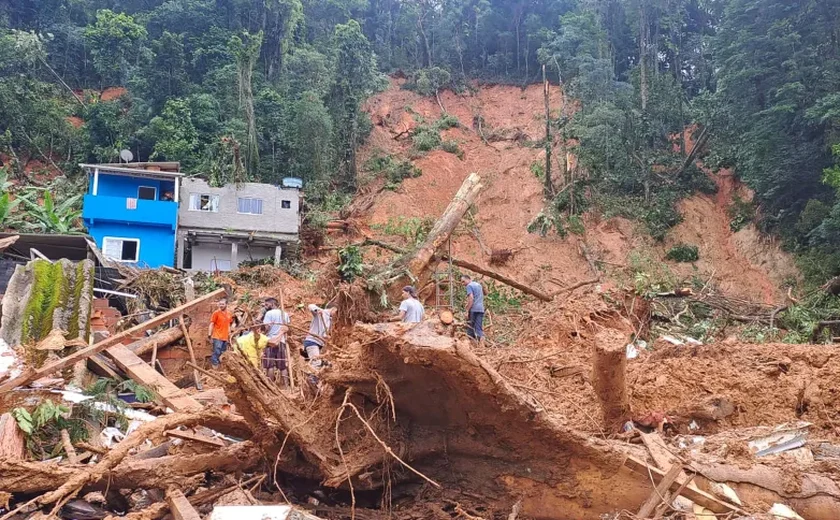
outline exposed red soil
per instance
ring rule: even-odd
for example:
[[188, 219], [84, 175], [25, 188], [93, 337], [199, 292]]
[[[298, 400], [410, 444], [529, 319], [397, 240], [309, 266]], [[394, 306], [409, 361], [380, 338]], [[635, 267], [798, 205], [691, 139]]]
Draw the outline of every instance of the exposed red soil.
[[[557, 289], [551, 278], [570, 284], [593, 277], [579, 249], [585, 244], [609, 271], [627, 265], [633, 251], [644, 251], [644, 256], [664, 263], [682, 279], [697, 275], [709, 278], [727, 295], [767, 303], [782, 301], [782, 283], [799, 276], [792, 260], [777, 245], [769, 242], [751, 225], [736, 233], [730, 231], [728, 209], [737, 190], [747, 201], [750, 197], [726, 170], [715, 178], [720, 190], [716, 196], [696, 195], [679, 203], [685, 221], [671, 230], [664, 244], [655, 244], [631, 222], [620, 218], [605, 220], [587, 215], [585, 238], [570, 234], [566, 239], [554, 235], [544, 238], [526, 231], [527, 225], [544, 207], [541, 181], [529, 170], [533, 161], [544, 161], [543, 151], [526, 143], [539, 140], [544, 131], [542, 87], [536, 84], [523, 89], [507, 86], [484, 87], [473, 94], [441, 93], [441, 101], [448, 113], [457, 117], [461, 127], [443, 131], [442, 138], [457, 140], [464, 153], [464, 160], [441, 150], [430, 151], [412, 162], [423, 171], [421, 177], [404, 180], [396, 192], [384, 191], [376, 197], [367, 220], [374, 228], [396, 218], [435, 218], [441, 214], [469, 172], [479, 172], [485, 185], [472, 219], [466, 219], [452, 240], [453, 253], [467, 260], [487, 264], [492, 249], [511, 249], [515, 254], [512, 261], [497, 270], [550, 293]], [[431, 124], [443, 114], [434, 98], [426, 98], [400, 88], [402, 80], [392, 80], [391, 88], [371, 98], [366, 105], [375, 127], [361, 154], [363, 160], [381, 152], [404, 158], [411, 157], [410, 131], [420, 124]], [[699, 246], [701, 259], [695, 264], [668, 263], [664, 257], [670, 247], [679, 241]], [[551, 91], [553, 110], [559, 110], [563, 99], [559, 88]], [[479, 117], [483, 119], [483, 141], [473, 123]], [[555, 150], [555, 180], [559, 177], [557, 166], [560, 150]], [[689, 136], [687, 146], [693, 145]]]
[[101, 101], [112, 101], [118, 99], [124, 95], [129, 91], [124, 87], [109, 87], [103, 90], [100, 97]]

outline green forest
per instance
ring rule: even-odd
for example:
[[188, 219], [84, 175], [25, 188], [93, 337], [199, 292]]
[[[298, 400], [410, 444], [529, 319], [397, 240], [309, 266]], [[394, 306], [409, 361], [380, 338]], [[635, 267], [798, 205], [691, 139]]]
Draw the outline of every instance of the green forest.
[[[548, 79], [576, 100], [574, 111], [552, 112], [548, 122], [556, 138], [573, 149], [587, 174], [574, 181], [589, 188], [555, 193], [547, 184], [548, 207], [556, 212], [579, 213], [594, 201], [622, 200], [657, 238], [680, 219], [673, 205], [682, 195], [715, 187], [686, 155], [688, 145], [681, 137], [683, 128], [693, 127], [709, 169], [731, 167], [757, 196], [737, 209], [732, 226], [754, 219], [762, 231], [780, 236], [786, 248], [796, 253], [809, 280], [821, 281], [840, 272], [840, 2], [820, 0], [458, 0], [0, 0], [0, 161], [6, 178], [26, 183], [21, 164], [33, 157], [67, 174], [65, 191], [79, 184], [78, 162], [114, 162], [125, 147], [141, 160], [180, 161], [185, 172], [205, 174], [216, 183], [251, 180], [277, 182], [286, 175], [304, 178], [310, 206], [337, 210], [357, 188], [357, 150], [372, 126], [361, 105], [372, 94], [386, 87], [388, 74], [405, 74], [408, 87], [430, 97], [445, 89], [466, 93], [478, 83], [500, 83], [522, 86], [542, 81], [543, 65]], [[45, 229], [54, 230], [54, 221], [65, 227], [70, 205], [53, 206], [51, 199]], [[105, 102], [98, 96], [107, 87], [125, 87], [127, 94]], [[0, 201], [0, 219], [9, 217], [9, 196]], [[86, 123], [73, 126], [71, 115]]]

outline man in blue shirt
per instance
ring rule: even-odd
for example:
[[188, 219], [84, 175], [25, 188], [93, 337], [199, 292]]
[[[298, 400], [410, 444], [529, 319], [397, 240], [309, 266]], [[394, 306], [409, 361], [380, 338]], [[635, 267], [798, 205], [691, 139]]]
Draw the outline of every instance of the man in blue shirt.
[[484, 343], [483, 320], [485, 311], [484, 302], [484, 292], [482, 286], [467, 275], [462, 275], [461, 280], [466, 289], [467, 299], [465, 306], [468, 317], [467, 332], [468, 336], [478, 341], [482, 347]]

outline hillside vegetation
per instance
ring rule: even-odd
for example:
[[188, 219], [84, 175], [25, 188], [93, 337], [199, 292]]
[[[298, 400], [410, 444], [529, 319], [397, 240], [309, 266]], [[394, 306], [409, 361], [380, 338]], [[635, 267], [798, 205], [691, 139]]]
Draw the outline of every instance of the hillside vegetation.
[[[785, 247], [798, 253], [806, 276], [816, 283], [840, 272], [840, 211], [835, 190], [840, 189], [839, 96], [835, 93], [840, 65], [840, 7], [831, 2], [785, 2], [778, 0], [553, 0], [538, 2], [503, 0], [407, 1], [395, 0], [45, 0], [0, 4], [0, 162], [19, 192], [36, 191], [17, 211], [47, 211], [37, 191], [62, 174], [57, 194], [78, 192], [77, 162], [117, 160], [119, 150], [129, 148], [139, 160], [179, 160], [187, 173], [205, 173], [214, 184], [244, 179], [274, 182], [287, 175], [303, 177], [311, 206], [330, 211], [343, 207], [358, 187], [361, 167], [357, 152], [373, 126], [361, 106], [373, 94], [387, 87], [385, 72], [408, 77], [402, 86], [442, 103], [441, 92], [470, 93], [479, 81], [525, 86], [546, 79], [569, 95], [568, 104], [556, 96], [539, 125], [549, 131], [529, 134], [530, 146], [552, 152], [532, 165], [542, 183], [545, 205], [527, 227], [539, 234], [566, 234], [580, 228], [580, 216], [589, 210], [636, 219], [660, 241], [682, 218], [676, 202], [694, 193], [715, 191], [714, 175], [722, 168], [746, 182], [751, 198], [733, 200], [729, 220], [735, 232], [751, 221], [782, 237]], [[429, 121], [411, 137], [417, 155], [439, 149], [458, 155], [458, 144], [435, 133], [448, 131], [444, 121]], [[394, 186], [418, 173], [394, 159], [382, 158], [382, 171]], [[4, 196], [0, 209], [5, 228], [17, 220], [11, 199]], [[696, 145], [708, 174], [685, 157]], [[493, 132], [478, 120], [460, 122], [482, 128], [483, 139]], [[59, 232], [47, 217], [38, 229]], [[572, 152], [575, 164], [566, 165], [566, 152]], [[24, 215], [30, 227], [40, 222]]]

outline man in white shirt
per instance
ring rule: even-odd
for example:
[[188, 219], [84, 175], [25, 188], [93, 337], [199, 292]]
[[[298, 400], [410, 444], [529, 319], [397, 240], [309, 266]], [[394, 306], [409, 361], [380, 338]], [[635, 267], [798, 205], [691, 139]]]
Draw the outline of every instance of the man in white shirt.
[[267, 298], [264, 303], [266, 311], [263, 320], [263, 325], [267, 329], [268, 345], [264, 351], [262, 361], [263, 367], [270, 379], [276, 381], [276, 371], [279, 371], [285, 385], [289, 385], [289, 377], [287, 361], [287, 348], [286, 335], [289, 329], [290, 316], [278, 307], [278, 301], [274, 298]]
[[418, 323], [422, 321], [425, 313], [423, 304], [418, 300], [416, 290], [413, 286], [407, 286], [402, 289], [402, 296], [403, 300], [400, 305], [399, 310], [399, 316], [394, 318], [392, 321], [401, 321], [405, 323]]
[[[329, 333], [332, 322], [333, 315], [337, 309], [334, 304], [330, 304], [325, 308], [321, 308], [314, 304], [309, 304], [308, 309], [313, 317], [309, 330], [309, 334], [305, 338], [303, 342], [305, 353], [311, 367], [316, 371], [323, 367], [323, 362], [320, 358], [321, 351], [325, 346], [325, 341]], [[312, 384], [317, 386], [319, 380], [314, 376], [310, 376], [309, 379]]]

